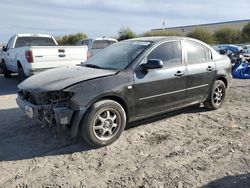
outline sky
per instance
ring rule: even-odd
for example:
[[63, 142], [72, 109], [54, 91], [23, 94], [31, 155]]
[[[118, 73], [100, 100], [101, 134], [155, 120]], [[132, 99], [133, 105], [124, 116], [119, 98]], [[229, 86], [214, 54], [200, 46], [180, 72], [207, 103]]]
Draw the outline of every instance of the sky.
[[207, 1], [201, 0], [177, 0], [173, 1], [163, 0], [0, 0], [0, 43], [6, 43], [11, 36], [17, 33], [37, 33], [50, 34], [54, 36], [59, 36], [81, 32], [85, 33], [90, 37], [103, 37], [101, 36], [113, 37], [117, 36], [118, 30], [122, 27], [128, 26], [135, 32], [139, 34], [155, 28], [161, 28], [164, 21], [166, 27], [171, 27], [196, 24], [201, 24], [228, 21], [250, 19], [250, 0], [244, 0], [231, 1], [227, 0], [211, 0]]

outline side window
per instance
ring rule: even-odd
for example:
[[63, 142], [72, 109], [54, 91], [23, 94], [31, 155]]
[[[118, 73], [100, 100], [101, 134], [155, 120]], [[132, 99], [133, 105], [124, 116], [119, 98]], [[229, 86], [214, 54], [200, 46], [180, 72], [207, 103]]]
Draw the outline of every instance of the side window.
[[10, 44], [10, 48], [13, 47], [11, 48], [15, 48], [14, 44], [17, 38], [18, 40], [18, 37], [17, 37], [13, 37]]
[[206, 47], [204, 47], [205, 52], [206, 56], [206, 60], [211, 60], [212, 58], [212, 54], [211, 50]]
[[211, 60], [212, 57], [211, 52], [207, 47], [203, 46], [203, 45], [193, 41], [185, 41], [185, 49], [186, 53], [187, 63], [191, 64], [196, 63], [207, 62], [205, 61]]
[[16, 41], [15, 48], [23, 47], [29, 45], [27, 44], [28, 42], [27, 40], [27, 43], [24, 37], [18, 37]]
[[172, 42], [167, 42], [163, 44], [160, 45], [153, 50], [147, 57], [147, 59], [159, 59], [163, 61], [164, 65], [172, 64], [172, 63], [176, 64], [181, 64], [182, 62], [182, 55], [181, 44], [179, 41], [176, 41]]
[[12, 41], [13, 41], [13, 37], [11, 37], [7, 44], [7, 49], [8, 51], [11, 47]]

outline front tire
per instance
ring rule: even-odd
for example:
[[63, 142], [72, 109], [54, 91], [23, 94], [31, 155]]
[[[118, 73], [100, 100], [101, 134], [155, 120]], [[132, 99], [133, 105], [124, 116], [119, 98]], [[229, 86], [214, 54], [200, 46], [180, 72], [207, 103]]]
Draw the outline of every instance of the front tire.
[[102, 147], [110, 144], [117, 140], [122, 133], [126, 125], [126, 114], [122, 106], [118, 103], [112, 100], [101, 100], [103, 101], [99, 101], [92, 105], [83, 118], [81, 125], [80, 133], [84, 140], [91, 145], [97, 147]]
[[216, 80], [213, 85], [212, 88], [211, 92], [209, 96], [205, 102], [204, 101], [204, 106], [209, 109], [211, 110], [215, 110], [221, 107], [224, 101], [226, 94], [226, 87], [223, 81], [220, 80]]

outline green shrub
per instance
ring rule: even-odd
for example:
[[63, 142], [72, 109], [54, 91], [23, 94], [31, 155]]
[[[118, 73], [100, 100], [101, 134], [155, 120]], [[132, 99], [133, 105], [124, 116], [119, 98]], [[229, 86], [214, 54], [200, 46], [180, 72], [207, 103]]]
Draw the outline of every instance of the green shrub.
[[242, 34], [242, 38], [243, 42], [242, 40], [243, 43], [250, 42], [250, 21], [248, 24], [243, 27]]
[[241, 32], [239, 30], [228, 28], [224, 28], [220, 29], [216, 31], [215, 30], [214, 37], [217, 43], [224, 44], [231, 44], [240, 43], [241, 41]]
[[145, 37], [156, 36], [181, 36], [181, 34], [177, 32], [170, 32], [162, 30], [159, 30], [155, 31], [150, 31], [143, 33], [142, 37], [143, 36]]
[[62, 37], [56, 37], [56, 39], [59, 45], [76, 45], [74, 44], [80, 40], [88, 38], [87, 37], [87, 35], [83, 33], [80, 33], [79, 31], [79, 33], [67, 35], [65, 35]]
[[122, 27], [118, 32], [118, 39], [119, 41], [128, 39], [135, 38], [136, 36], [136, 34], [128, 27]]
[[209, 44], [214, 44], [215, 41], [214, 40], [212, 33], [211, 33], [204, 29], [200, 28], [197, 28], [186, 35], [189, 37], [191, 37], [202, 41]]

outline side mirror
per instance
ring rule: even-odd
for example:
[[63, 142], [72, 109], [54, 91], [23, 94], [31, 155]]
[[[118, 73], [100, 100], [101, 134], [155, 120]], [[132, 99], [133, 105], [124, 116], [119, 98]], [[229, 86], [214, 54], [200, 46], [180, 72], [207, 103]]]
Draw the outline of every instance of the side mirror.
[[148, 69], [155, 69], [162, 68], [163, 67], [163, 63], [162, 60], [156, 59], [149, 59], [145, 65], [144, 63], [142, 68], [147, 70]]
[[5, 46], [3, 46], [2, 49], [3, 52], [6, 52], [7, 51], [7, 47]]

